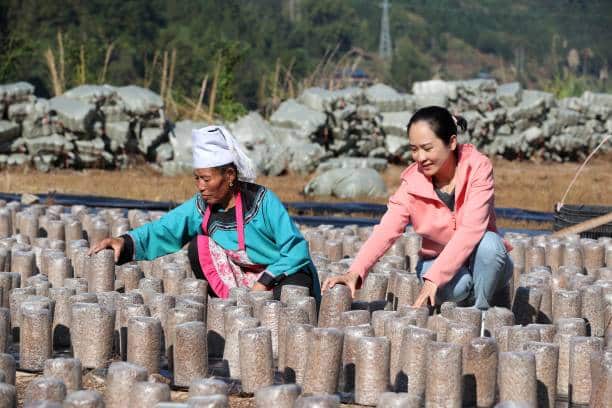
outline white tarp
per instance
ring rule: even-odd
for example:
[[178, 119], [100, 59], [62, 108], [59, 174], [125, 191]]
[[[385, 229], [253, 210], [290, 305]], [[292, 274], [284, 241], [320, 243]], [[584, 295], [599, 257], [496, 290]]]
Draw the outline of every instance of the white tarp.
[[272, 125], [282, 127], [298, 130], [299, 135], [303, 138], [307, 138], [314, 133], [320, 128], [325, 125], [326, 119], [326, 115], [299, 103], [293, 99], [291, 99], [284, 102], [279, 106], [278, 110], [273, 113], [270, 119]]
[[117, 93], [124, 104], [124, 109], [130, 114], [138, 116], [145, 116], [153, 114], [157, 114], [160, 109], [163, 109], [164, 105], [161, 96], [148, 89], [133, 85], [117, 88]]
[[378, 172], [369, 168], [362, 168], [360, 169], [336, 169], [327, 171], [318, 175], [306, 185], [304, 192], [308, 195], [312, 195], [335, 196], [341, 198], [376, 197], [384, 197], [387, 193], [386, 187], [382, 178]]

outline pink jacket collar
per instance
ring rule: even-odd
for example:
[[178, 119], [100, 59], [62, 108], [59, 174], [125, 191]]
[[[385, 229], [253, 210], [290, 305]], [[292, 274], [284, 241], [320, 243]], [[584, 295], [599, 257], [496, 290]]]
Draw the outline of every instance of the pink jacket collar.
[[[402, 180], [406, 182], [408, 192], [413, 195], [436, 200], [440, 200], [434, 190], [434, 186], [431, 178], [423, 174], [420, 170], [417, 163], [414, 163], [401, 173]], [[458, 144], [458, 154], [459, 158], [456, 171], [455, 197], [459, 197], [467, 185], [468, 176], [474, 163], [474, 160], [468, 160], [472, 153], [476, 150], [474, 146], [470, 144]]]

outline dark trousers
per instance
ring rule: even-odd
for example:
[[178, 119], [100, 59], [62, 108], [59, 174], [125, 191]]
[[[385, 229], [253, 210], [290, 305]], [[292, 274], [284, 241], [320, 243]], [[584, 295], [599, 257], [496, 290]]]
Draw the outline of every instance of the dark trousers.
[[[313, 286], [314, 286], [312, 275], [308, 270], [300, 270], [292, 274], [279, 277], [274, 282], [272, 286], [273, 296], [275, 300], [280, 300], [282, 286], [287, 285], [292, 285], [301, 286], [309, 288], [309, 295], [314, 296]], [[206, 280], [200, 264], [197, 245], [197, 237], [192, 239], [188, 246], [188, 256], [192, 270], [196, 278], [199, 279]], [[217, 296], [209, 285], [208, 292], [211, 297], [217, 297]]]

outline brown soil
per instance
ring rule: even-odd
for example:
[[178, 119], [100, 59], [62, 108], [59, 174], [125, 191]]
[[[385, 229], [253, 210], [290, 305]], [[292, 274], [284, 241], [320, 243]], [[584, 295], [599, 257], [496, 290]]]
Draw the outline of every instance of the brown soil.
[[[0, 177], [0, 191], [19, 193], [45, 193], [49, 192], [86, 194], [137, 199], [169, 201], [181, 202], [192, 195], [195, 191], [192, 175], [164, 177], [146, 164], [119, 171], [87, 170], [80, 171], [66, 170], [56, 170], [46, 173], [39, 172], [31, 169], [17, 169], [5, 170]], [[541, 163], [509, 161], [495, 158], [494, 165], [496, 184], [496, 206], [501, 207], [513, 207], [543, 211], [552, 211], [554, 204], [560, 200], [565, 190], [571, 181], [579, 165], [575, 163]], [[612, 153], [606, 156], [594, 159], [583, 171], [567, 198], [566, 204], [587, 204], [612, 206]], [[386, 203], [386, 198], [369, 198], [365, 197], [355, 200], [344, 200], [333, 197], [305, 197], [301, 192], [312, 176], [285, 175], [277, 177], [260, 177], [257, 181], [273, 190], [285, 201], [363, 201], [381, 203]], [[400, 182], [400, 174], [404, 167], [391, 166], [382, 174], [390, 194], [396, 189]]]

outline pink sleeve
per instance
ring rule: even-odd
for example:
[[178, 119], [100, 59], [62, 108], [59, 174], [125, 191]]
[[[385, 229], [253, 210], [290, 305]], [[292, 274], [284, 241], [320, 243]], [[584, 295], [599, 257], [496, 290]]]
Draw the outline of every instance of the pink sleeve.
[[479, 167], [475, 169], [469, 183], [466, 199], [462, 209], [463, 217], [452, 237], [423, 277], [433, 282], [439, 287], [450, 281], [474, 250], [484, 235], [488, 225], [494, 198], [493, 168], [489, 160], [485, 160]]
[[363, 282], [366, 278], [370, 268], [382, 257], [395, 241], [405, 230], [406, 226], [409, 222], [410, 218], [408, 203], [409, 197], [406, 184], [403, 180], [402, 183], [396, 192], [390, 197], [387, 210], [379, 224], [375, 226], [371, 235], [360, 249], [355, 259], [350, 268], [350, 272], [357, 272], [361, 277]]

